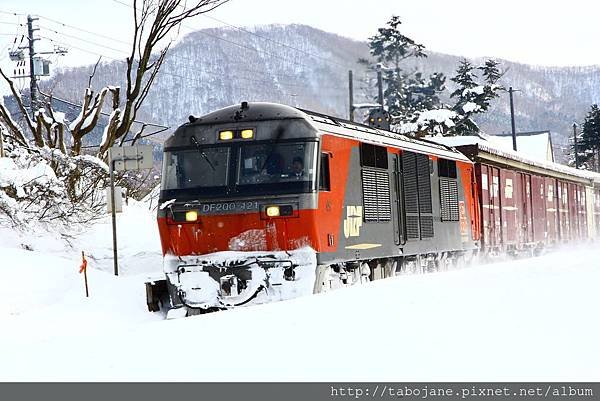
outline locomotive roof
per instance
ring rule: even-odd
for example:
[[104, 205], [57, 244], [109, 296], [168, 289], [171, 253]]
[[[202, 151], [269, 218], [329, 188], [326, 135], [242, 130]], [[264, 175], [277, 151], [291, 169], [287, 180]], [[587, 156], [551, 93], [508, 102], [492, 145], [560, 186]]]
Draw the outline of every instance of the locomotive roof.
[[448, 159], [470, 162], [468, 158], [458, 151], [445, 145], [421, 139], [412, 138], [405, 135], [371, 127], [366, 125], [306, 110], [302, 110], [311, 119], [313, 124], [319, 131], [369, 142], [371, 143], [397, 147], [406, 150], [418, 153], [439, 156]]
[[[320, 132], [325, 132], [336, 135], [382, 145], [392, 146], [418, 153], [433, 155], [455, 160], [470, 162], [468, 158], [456, 150], [444, 145], [425, 140], [412, 138], [396, 133], [375, 128], [362, 124], [311, 111], [280, 104], [261, 102], [242, 102], [242, 104], [225, 107], [198, 118], [190, 116], [190, 122], [181, 126], [188, 127], [221, 124], [233, 124], [243, 122], [248, 122], [270, 120], [299, 119], [305, 120], [316, 130], [315, 137]], [[179, 130], [176, 130], [172, 136], [165, 142], [165, 147], [173, 141]]]
[[242, 104], [233, 105], [217, 110], [198, 118], [190, 117], [191, 122], [184, 125], [208, 125], [226, 123], [236, 123], [241, 121], [245, 122], [267, 120], [276, 120], [294, 118], [302, 119], [306, 118], [305, 114], [300, 110], [290, 106], [280, 104], [263, 102], [242, 102]]
[[600, 174], [584, 170], [581, 170], [557, 163], [544, 160], [539, 160], [525, 156], [521, 153], [501, 147], [488, 140], [483, 136], [459, 136], [457, 137], [444, 137], [435, 139], [436, 142], [457, 148], [475, 161], [486, 161], [491, 163], [498, 164], [520, 169], [531, 172], [553, 177], [573, 180], [589, 184], [592, 182], [600, 183]]

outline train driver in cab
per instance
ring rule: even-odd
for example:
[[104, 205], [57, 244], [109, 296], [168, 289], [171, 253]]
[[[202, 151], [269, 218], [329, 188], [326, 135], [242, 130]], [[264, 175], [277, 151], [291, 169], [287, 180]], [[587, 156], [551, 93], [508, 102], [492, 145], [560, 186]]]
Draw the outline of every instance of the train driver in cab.
[[305, 176], [303, 159], [302, 158], [297, 156], [293, 158], [292, 162], [291, 171], [290, 177], [297, 178], [301, 178]]

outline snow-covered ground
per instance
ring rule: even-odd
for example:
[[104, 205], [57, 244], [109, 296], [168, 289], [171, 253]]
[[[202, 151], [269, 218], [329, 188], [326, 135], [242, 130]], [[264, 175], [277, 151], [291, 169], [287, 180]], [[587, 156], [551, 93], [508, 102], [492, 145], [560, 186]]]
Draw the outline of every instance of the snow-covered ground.
[[[147, 275], [161, 270], [158, 236], [153, 214], [141, 205], [128, 207], [119, 218], [121, 277], [112, 276], [110, 224], [107, 218], [87, 232], [70, 239], [71, 247], [64, 247], [58, 236], [46, 235], [33, 239], [18, 237], [14, 232], [0, 228], [0, 380], [128, 380], [277, 381], [281, 380], [474, 381], [595, 381], [600, 380], [600, 290], [600, 252], [597, 245], [562, 251], [535, 258], [433, 274], [404, 276], [328, 293], [281, 302], [177, 320], [164, 320], [160, 314], [147, 313], [143, 283]], [[78, 272], [81, 249], [89, 255], [90, 298], [85, 298], [82, 276]], [[24, 250], [22, 244], [28, 244], [34, 251]]]

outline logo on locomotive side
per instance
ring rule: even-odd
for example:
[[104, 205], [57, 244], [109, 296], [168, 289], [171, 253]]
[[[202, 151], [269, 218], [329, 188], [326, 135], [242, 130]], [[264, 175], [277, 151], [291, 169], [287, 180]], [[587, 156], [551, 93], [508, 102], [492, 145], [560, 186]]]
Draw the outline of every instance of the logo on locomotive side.
[[360, 227], [362, 226], [363, 216], [363, 206], [347, 206], [347, 217], [344, 221], [344, 234], [346, 238], [352, 237], [356, 237], [360, 236]]

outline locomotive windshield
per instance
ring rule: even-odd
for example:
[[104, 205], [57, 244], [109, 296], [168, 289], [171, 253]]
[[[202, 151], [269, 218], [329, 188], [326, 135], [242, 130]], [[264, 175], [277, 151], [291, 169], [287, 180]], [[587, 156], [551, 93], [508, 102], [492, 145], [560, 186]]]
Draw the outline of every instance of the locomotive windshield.
[[316, 166], [316, 142], [295, 141], [287, 142], [256, 142], [248, 143], [236, 142], [218, 146], [201, 146], [179, 150], [165, 151], [163, 166], [163, 175], [161, 189], [168, 192], [168, 197], [188, 196], [247, 195], [276, 194], [308, 192], [314, 189]]
[[224, 189], [227, 185], [227, 174], [230, 156], [230, 149], [226, 147], [212, 147], [214, 148], [193, 149], [189, 149], [171, 152], [166, 152], [163, 168], [163, 176], [162, 189], [180, 189], [201, 188]]
[[287, 182], [295, 182], [304, 181], [309, 182], [313, 180], [314, 168], [313, 164], [314, 154], [314, 143], [284, 143], [280, 144], [262, 144], [246, 146], [240, 148], [239, 172], [237, 183], [241, 185]]

